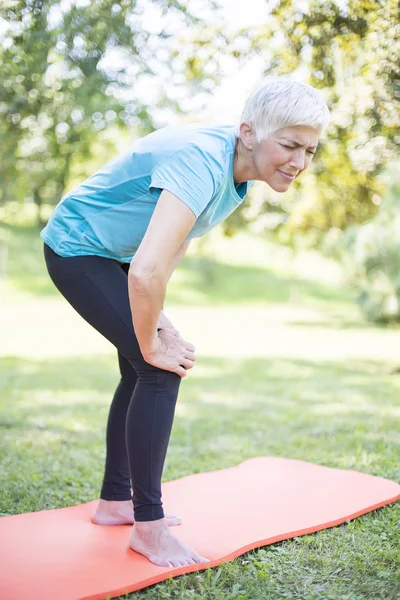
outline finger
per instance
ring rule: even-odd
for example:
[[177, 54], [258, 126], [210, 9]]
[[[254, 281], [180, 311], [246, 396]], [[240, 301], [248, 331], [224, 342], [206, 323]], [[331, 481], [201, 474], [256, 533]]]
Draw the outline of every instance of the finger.
[[187, 375], [186, 369], [180, 366], [175, 369], [175, 372], [182, 377], [186, 377]]
[[185, 341], [187, 340], [181, 340], [184, 342], [186, 349], [192, 352], [195, 352], [195, 348], [194, 345], [189, 342]]
[[182, 367], [183, 366], [187, 369], [193, 368], [194, 364], [194, 361], [183, 358], [181, 360]]
[[196, 360], [196, 356], [194, 352], [192, 352], [186, 351], [184, 357], [192, 361], [194, 361]]

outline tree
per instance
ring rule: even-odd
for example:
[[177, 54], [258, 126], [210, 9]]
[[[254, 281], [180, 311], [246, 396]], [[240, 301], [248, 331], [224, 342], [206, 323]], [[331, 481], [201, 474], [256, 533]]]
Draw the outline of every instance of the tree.
[[[0, 167], [1, 194], [0, 203], [29, 197], [40, 207], [43, 202], [55, 203], [60, 199], [71, 171], [71, 164], [88, 160], [94, 148], [93, 141], [108, 128], [136, 127], [139, 134], [146, 134], [154, 128], [148, 108], [144, 103], [126, 100], [126, 93], [141, 76], [154, 75], [158, 68], [168, 69], [172, 51], [166, 43], [177, 27], [197, 22], [197, 18], [177, 0], [158, 0], [153, 3], [159, 17], [174, 14], [175, 27], [166, 26], [155, 34], [142, 27], [143, 11], [134, 0], [96, 0], [92, 2], [51, 3], [44, 0], [3, 0], [3, 23], [5, 31], [0, 39], [0, 62], [2, 66], [0, 89], [0, 140], [3, 156]], [[174, 104], [165, 97], [160, 97], [159, 107], [168, 102]], [[110, 57], [124, 57], [124, 61], [115, 60], [110, 66]], [[109, 57], [107, 70], [101, 65]], [[161, 58], [156, 57], [161, 50]]]
[[266, 191], [253, 194], [250, 207], [246, 201], [224, 224], [226, 232], [231, 234], [246, 221], [258, 219], [268, 213], [275, 215], [276, 228], [287, 236], [306, 232], [315, 242], [332, 228], [344, 229], [354, 223], [364, 222], [377, 212], [385, 187], [378, 177], [388, 162], [399, 156], [400, 136], [400, 4], [394, 0], [350, 0], [345, 4], [332, 1], [316, 0], [301, 3], [294, 0], [279, 0], [271, 11], [267, 24], [240, 31], [231, 39], [225, 35], [223, 27], [214, 33], [214, 54], [200, 60], [197, 41], [193, 40], [191, 62], [195, 61], [197, 72], [210, 71], [217, 74], [219, 66], [228, 53], [242, 63], [256, 55], [265, 57], [265, 74], [286, 74], [295, 72], [303, 80], [320, 89], [325, 96], [332, 114], [332, 122], [327, 131], [327, 139], [320, 144], [312, 166], [294, 185], [292, 190], [278, 198], [276, 194]]
[[376, 212], [384, 189], [377, 177], [389, 161], [399, 155], [400, 134], [400, 5], [396, 1], [350, 0], [345, 6], [330, 2], [312, 1], [307, 11], [301, 12], [291, 0], [283, 0], [272, 13], [285, 39], [285, 44], [274, 58], [271, 67], [279, 72], [286, 72], [304, 63], [309, 69], [309, 84], [326, 89], [332, 114], [332, 125], [329, 130], [329, 142], [324, 145], [314, 171], [319, 190], [315, 202], [303, 215], [303, 220], [297, 219], [294, 229], [303, 231], [312, 228], [325, 233], [331, 226], [343, 229], [356, 222], [363, 222]]

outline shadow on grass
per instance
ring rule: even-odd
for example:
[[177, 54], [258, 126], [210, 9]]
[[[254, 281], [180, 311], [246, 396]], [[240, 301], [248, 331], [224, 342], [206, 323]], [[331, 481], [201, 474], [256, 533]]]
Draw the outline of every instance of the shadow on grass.
[[[278, 275], [268, 268], [223, 264], [210, 259], [206, 261], [200, 257], [186, 256], [179, 267], [184, 279], [184, 285], [171, 284], [168, 289], [167, 300], [175, 304], [196, 305], [209, 305], [240, 304], [252, 302], [263, 303], [296, 303], [299, 298], [304, 302], [337, 302], [341, 304], [351, 302], [350, 294], [347, 290], [310, 281]], [[7, 276], [13, 286], [21, 292], [45, 296], [60, 296], [48, 275], [43, 256], [43, 243], [40, 237], [40, 228], [3, 225], [0, 228], [0, 234], [7, 239], [8, 253]]]
[[193, 304], [192, 295], [186, 295], [186, 286], [190, 285], [190, 290], [194, 297], [194, 304], [210, 304], [214, 305], [233, 304], [245, 304], [250, 302], [263, 303], [296, 303], [301, 299], [306, 305], [308, 301], [345, 303], [350, 301], [347, 292], [340, 288], [310, 281], [278, 275], [270, 269], [258, 267], [223, 264], [214, 260], [209, 262], [206, 273], [201, 266], [201, 259], [196, 257], [186, 257], [180, 267], [186, 278], [185, 286], [174, 287], [168, 291], [168, 300], [177, 304]]
[[[211, 357], [199, 357], [192, 375], [182, 382], [178, 402], [182, 401], [189, 420], [212, 445], [219, 435], [237, 435], [244, 440], [261, 441], [264, 435], [272, 436], [279, 443], [292, 434], [309, 438], [309, 444], [314, 445], [317, 439], [326, 445], [328, 436], [349, 436], [387, 426], [386, 441], [391, 439], [389, 432], [395, 420], [395, 406], [399, 399], [400, 376], [389, 372], [387, 367], [377, 362], [370, 361], [339, 363], [281, 359], [226, 359]], [[46, 428], [46, 420], [49, 428], [71, 435], [71, 423], [80, 421], [83, 431], [73, 431], [72, 435], [78, 439], [81, 433], [86, 434], [103, 422], [119, 379], [117, 360], [95, 357], [70, 360], [60, 359], [45, 362], [10, 357], [0, 359], [0, 370], [3, 374], [1, 394], [4, 405], [4, 412], [0, 425], [7, 430], [14, 428], [19, 430]], [[185, 420], [184, 414], [178, 419], [182, 425]]]
[[115, 384], [119, 379], [117, 353], [115, 359], [97, 356], [80, 358], [43, 360], [30, 360], [14, 356], [0, 357], [0, 373], [3, 373], [1, 388], [23, 391], [60, 391], [89, 390], [101, 393], [107, 388]]
[[[287, 398], [288, 393], [296, 396], [305, 388], [318, 390], [321, 395], [330, 394], [335, 387], [339, 392], [344, 387], [361, 391], [368, 398], [377, 400], [383, 382], [379, 379], [394, 375], [386, 380], [386, 386], [398, 388], [399, 382], [396, 374], [379, 361], [358, 360], [341, 363], [333, 361], [308, 361], [297, 359], [286, 359], [256, 358], [250, 359], [211, 357], [199, 356], [196, 365], [182, 385], [194, 392], [196, 387], [202, 390], [238, 392], [238, 385], [241, 390], [248, 390], [255, 402], [258, 394], [267, 395], [273, 392], [274, 397], [281, 392]], [[55, 392], [82, 390], [103, 394], [107, 388], [114, 389], [119, 380], [119, 375], [117, 358], [95, 356], [76, 359], [55, 358], [50, 361], [30, 360], [14, 356], [0, 357], [0, 369], [3, 393], [8, 389], [17, 392], [31, 391], [35, 392], [44, 390]], [[195, 367], [201, 369], [200, 374]]]
[[[278, 456], [298, 459], [338, 468], [350, 468], [396, 480], [400, 478], [397, 456], [400, 452], [396, 412], [399, 400], [400, 376], [388, 374], [385, 365], [372, 361], [337, 363], [296, 360], [226, 359], [210, 357], [198, 357], [198, 373], [182, 381], [163, 477], [166, 481], [194, 473], [230, 467], [254, 456]], [[10, 357], [0, 360], [0, 393], [3, 403], [0, 419], [2, 466], [0, 477], [0, 510], [9, 513], [68, 505], [94, 499], [98, 493], [103, 472], [107, 416], [112, 397], [119, 379], [117, 360], [94, 357], [71, 360], [59, 359], [45, 362]]]
[[40, 232], [42, 228], [31, 226], [21, 226], [1, 225], [0, 230], [0, 239], [3, 238], [7, 247], [7, 278], [17, 290], [31, 294], [50, 295], [55, 295], [59, 294], [51, 280], [47, 272], [43, 254], [43, 243], [40, 237]]

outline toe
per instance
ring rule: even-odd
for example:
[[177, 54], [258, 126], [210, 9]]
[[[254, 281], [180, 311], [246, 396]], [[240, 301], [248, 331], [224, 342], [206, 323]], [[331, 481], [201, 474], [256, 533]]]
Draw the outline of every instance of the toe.
[[174, 560], [170, 560], [171, 566], [176, 567], [181, 566], [179, 561], [175, 559]]

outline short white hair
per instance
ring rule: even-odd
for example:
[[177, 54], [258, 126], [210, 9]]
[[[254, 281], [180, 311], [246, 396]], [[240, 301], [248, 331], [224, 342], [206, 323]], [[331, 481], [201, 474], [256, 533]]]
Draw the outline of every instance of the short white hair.
[[235, 128], [235, 136], [240, 138], [240, 123], [245, 122], [252, 126], [256, 139], [258, 143], [270, 136], [273, 132], [286, 127], [301, 125], [305, 125], [321, 129], [321, 135], [328, 125], [330, 120], [330, 115], [328, 107], [322, 94], [315, 88], [305, 83], [297, 81], [290, 76], [286, 75], [278, 76], [271, 75], [264, 78], [261, 83], [251, 93], [246, 101], [241, 115], [240, 122]]

